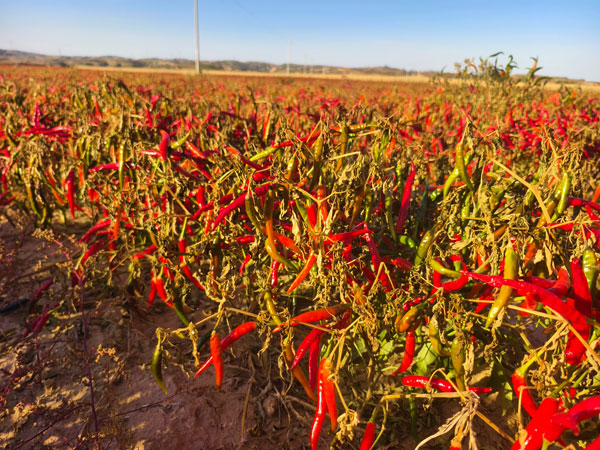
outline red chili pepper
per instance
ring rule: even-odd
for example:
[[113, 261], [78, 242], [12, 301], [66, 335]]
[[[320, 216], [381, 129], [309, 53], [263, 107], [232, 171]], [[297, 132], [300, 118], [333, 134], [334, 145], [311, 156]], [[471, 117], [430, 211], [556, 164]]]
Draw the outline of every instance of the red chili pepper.
[[170, 268], [168, 268], [172, 266], [172, 262], [169, 259], [159, 255], [158, 258], [159, 260], [162, 264], [162, 271], [165, 275], [170, 281], [174, 281], [174, 276]]
[[401, 363], [399, 367], [392, 374], [393, 377], [407, 370], [412, 364], [414, 356], [415, 350], [415, 331], [413, 327], [406, 332], [406, 337], [404, 355]]
[[307, 215], [311, 229], [314, 229], [316, 225], [317, 221], [317, 208], [315, 203], [311, 203], [306, 209]]
[[298, 274], [286, 292], [288, 295], [295, 290], [309, 274], [317, 259], [316, 255], [311, 251], [308, 259], [307, 260], [305, 265]]
[[395, 226], [396, 234], [401, 232], [407, 217], [410, 204], [411, 195], [412, 187], [416, 173], [414, 163], [411, 162], [411, 169], [405, 185], [399, 213]]
[[253, 235], [245, 235], [247, 236], [242, 236], [236, 237], [236, 239], [237, 243], [242, 245], [247, 244], [253, 243], [256, 239], [257, 238]]
[[[447, 282], [442, 284], [440, 288], [448, 292], [452, 292], [457, 291], [465, 287], [469, 281], [469, 277], [463, 274], [462, 274], [460, 278], [456, 280]], [[463, 270], [466, 270], [466, 266], [463, 262]]]
[[[424, 376], [405, 376], [401, 381], [403, 385], [410, 387], [417, 387], [424, 388], [429, 387], [444, 392], [456, 392], [456, 391], [450, 382], [441, 379]], [[491, 392], [492, 388], [487, 388], [469, 387], [469, 390], [478, 394], [482, 394]]]
[[561, 413], [556, 413], [550, 418], [550, 422], [548, 427], [544, 429], [543, 434], [543, 439], [549, 443], [552, 443], [559, 439], [561, 435], [565, 430], [570, 429], [576, 436], [579, 431], [577, 422], [566, 412]]
[[568, 413], [575, 421], [578, 424], [583, 421], [591, 418], [596, 416], [600, 414], [600, 395], [588, 398], [580, 402], [571, 408]]
[[568, 272], [565, 268], [561, 268], [559, 271], [557, 280], [553, 286], [546, 291], [552, 293], [558, 297], [565, 297], [571, 286], [571, 282], [570, 277]]
[[371, 450], [374, 441], [375, 433], [375, 425], [373, 421], [369, 421], [366, 426], [362, 441], [361, 443], [360, 450]]
[[151, 279], [150, 286], [150, 291], [148, 301], [147, 310], [149, 310], [154, 301], [156, 294], [156, 284], [154, 279]]
[[[573, 332], [569, 332], [565, 353], [565, 359], [569, 365], [579, 365], [584, 359], [587, 349], [577, 336]], [[590, 325], [584, 325], [576, 327], [576, 328], [582, 339], [587, 341], [590, 336]]]
[[[375, 273], [379, 272], [379, 269], [382, 262], [381, 258], [378, 251], [377, 246], [374, 240], [370, 234], [366, 234], [362, 236], [366, 242], [368, 247], [371, 254], [371, 258], [374, 268]], [[379, 279], [382, 284], [387, 291], [391, 290], [391, 286], [390, 281], [386, 273], [383, 270], [380, 274]], [[366, 223], [363, 229], [368, 230]]]
[[210, 342], [211, 356], [213, 360], [215, 368], [216, 380], [216, 384], [218, 393], [221, 389], [223, 378], [223, 365], [221, 343], [218, 333], [213, 331], [210, 338]]
[[333, 364], [329, 358], [324, 358], [325, 362], [323, 362], [320, 376], [323, 378], [323, 391], [330, 419], [332, 433], [337, 427], [337, 409], [334, 383], [329, 379], [333, 368]]
[[293, 370], [299, 364], [306, 353], [312, 345], [314, 341], [320, 338], [324, 331], [318, 328], [313, 328], [310, 333], [306, 336], [298, 348], [291, 366], [290, 365], [290, 370]]
[[513, 280], [509, 280], [499, 276], [492, 276], [480, 274], [472, 272], [460, 271], [473, 279], [477, 279], [495, 287], [500, 287], [504, 285], [512, 287], [522, 295], [529, 293], [535, 295], [536, 300], [540, 301], [546, 306], [555, 311], [574, 324], [580, 324], [585, 323], [586, 318], [573, 308], [565, 303], [553, 293], [547, 290], [526, 282]]
[[537, 450], [543, 445], [543, 435], [544, 429], [548, 427], [552, 416], [556, 413], [558, 407], [557, 402], [553, 397], [547, 397], [542, 402], [539, 408], [527, 426], [524, 434], [515, 443], [511, 448], [511, 450]]
[[320, 356], [320, 352], [321, 334], [316, 339], [312, 341], [310, 348], [310, 352], [309, 356], [308, 365], [309, 383], [312, 390], [314, 391], [316, 386], [318, 374], [318, 368]]
[[271, 287], [272, 289], [276, 289], [278, 285], [278, 278], [279, 268], [281, 264], [277, 261], [273, 260], [271, 264], [270, 281]]
[[87, 260], [88, 259], [95, 254], [101, 250], [106, 245], [106, 241], [98, 241], [91, 245], [78, 262], [77, 267], [83, 266]]
[[110, 219], [106, 219], [108, 220], [101, 221], [97, 223], [97, 224], [93, 226], [80, 238], [79, 242], [85, 242], [87, 243], [92, 236], [99, 231], [103, 229], [108, 227], [110, 225], [111, 221]]
[[140, 259], [154, 253], [157, 249], [157, 245], [152, 244], [146, 249], [141, 252], [136, 253], [133, 257], [135, 259]]
[[239, 268], [240, 275], [243, 274], [244, 270], [250, 261], [251, 259], [251, 255], [249, 252], [244, 259], [241, 265], [240, 266], [240, 270]]
[[532, 418], [536, 414], [538, 407], [529, 389], [526, 389], [527, 383], [526, 375], [529, 368], [536, 359], [532, 358], [515, 370], [512, 376], [513, 387], [516, 394], [523, 407]]
[[185, 259], [185, 255], [187, 248], [187, 242], [185, 238], [180, 237], [178, 241], [178, 245], [180, 265], [182, 270], [187, 278], [197, 287], [202, 290], [205, 290], [201, 284], [193, 274], [190, 269], [187, 265]]
[[326, 237], [325, 238], [326, 241], [336, 242], [343, 241], [348, 241], [361, 236], [365, 234], [372, 234], [373, 232], [367, 229], [358, 230], [347, 232], [337, 234], [333, 234]]
[[533, 276], [529, 276], [531, 277], [525, 277], [524, 276], [523, 281], [530, 283], [542, 288], [547, 289], [548, 289], [553, 286], [556, 282], [556, 280], [541, 278]]
[[161, 161], [165, 162], [168, 158], [168, 154], [169, 134], [164, 130], [160, 130], [161, 137], [161, 141], [159, 145], [159, 154]]
[[[244, 323], [233, 330], [220, 342], [221, 347], [221, 351], [224, 352], [235, 342], [242, 337], [256, 328], [256, 322], [252, 322], [254, 321]], [[211, 355], [205, 362], [197, 371], [194, 376], [194, 378], [198, 377], [201, 373], [207, 369], [213, 362], [213, 358]]]
[[312, 450], [317, 450], [319, 438], [326, 412], [326, 402], [324, 392], [324, 383], [322, 373], [322, 369], [325, 363], [325, 359], [323, 359], [320, 364], [318, 373], [317, 390], [317, 406], [311, 429], [310, 440]]
[[571, 271], [573, 279], [574, 306], [579, 312], [588, 317], [592, 317], [592, 297], [584, 271], [579, 258], [576, 258], [571, 261]]
[[487, 306], [493, 304], [486, 301], [492, 301], [493, 299], [492, 293], [494, 288], [492, 286], [488, 286], [486, 285], [483, 292], [482, 292], [480, 297], [479, 298], [480, 302], [478, 303], [476, 308], [473, 313], [479, 313], [483, 311]]
[[568, 197], [568, 202], [569, 206], [579, 207], [584, 206], [588, 206], [593, 209], [600, 211], [600, 204], [596, 203], [594, 202], [596, 201], [588, 201], [580, 198]]
[[[216, 217], [212, 226], [212, 230], [214, 231], [221, 221], [235, 210], [243, 208], [245, 205], [245, 200], [248, 193], [244, 192], [243, 194], [238, 197], [225, 207], [221, 209]], [[269, 190], [271, 186], [270, 182], [257, 187], [256, 187], [254, 191], [257, 196], [262, 196], [266, 194]]]
[[174, 308], [173, 304], [166, 292], [164, 286], [164, 280], [161, 278], [155, 278], [154, 281], [156, 291], [161, 299], [169, 306], [173, 308]]
[[278, 326], [272, 331], [275, 333], [281, 331], [282, 328], [288, 326], [297, 326], [303, 323], [312, 323], [327, 319], [330, 319], [346, 311], [351, 306], [347, 304], [339, 304], [334, 306], [304, 313], [294, 317], [289, 322], [285, 322]]

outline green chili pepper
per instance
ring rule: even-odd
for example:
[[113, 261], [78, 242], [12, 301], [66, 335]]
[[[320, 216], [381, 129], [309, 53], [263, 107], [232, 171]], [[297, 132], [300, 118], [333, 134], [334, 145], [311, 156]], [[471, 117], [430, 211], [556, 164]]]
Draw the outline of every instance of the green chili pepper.
[[312, 191], [319, 181], [321, 173], [321, 169], [323, 161], [324, 144], [322, 134], [317, 139], [313, 145], [313, 172], [311, 182], [309, 186], [309, 190]]
[[289, 182], [291, 182], [293, 176], [298, 166], [298, 159], [295, 153], [294, 153], [291, 158], [287, 165], [286, 170], [285, 179]]
[[[490, 326], [501, 312], [505, 309], [512, 294], [513, 289], [509, 286], [503, 285], [500, 289], [500, 291], [493, 303], [488, 314], [485, 327], [489, 328]], [[504, 269], [503, 277], [506, 279], [515, 280], [518, 274], [517, 255], [512, 246], [508, 246], [505, 252]]]
[[169, 146], [173, 149], [176, 149], [182, 146], [188, 139], [191, 133], [191, 130], [190, 130], [183, 136], [178, 140]]
[[254, 155], [249, 158], [250, 161], [258, 161], [267, 157], [271, 155], [277, 151], [281, 147], [275, 147], [271, 146]]
[[429, 198], [431, 202], [435, 202], [440, 196], [443, 192], [443, 190], [441, 189], [435, 189], [429, 196]]
[[187, 318], [183, 309], [183, 305], [181, 299], [178, 295], [174, 295], [173, 302], [173, 306], [177, 315], [182, 323], [186, 328], [188, 326], [190, 322], [188, 318]]
[[246, 214], [250, 220], [250, 221], [254, 227], [258, 232], [262, 231], [262, 226], [259, 222], [257, 216], [256, 211], [254, 207], [253, 200], [251, 195], [246, 195], [245, 200], [245, 206]]
[[466, 388], [464, 378], [465, 373], [464, 372], [465, 352], [464, 345], [463, 341], [458, 336], [452, 341], [451, 348], [451, 358], [456, 377], [455, 381], [459, 391], [465, 391]]
[[596, 286], [599, 268], [599, 263], [593, 250], [589, 249], [586, 249], [583, 254], [583, 264], [582, 264], [585, 277], [587, 281], [590, 292], [592, 294], [592, 298], [595, 298]]
[[410, 248], [412, 249], [416, 249], [417, 247], [416, 243], [408, 236], [407, 235], [403, 235], [399, 237], [398, 240], [401, 244], [406, 245]]
[[271, 293], [267, 291], [267, 292], [264, 293], [263, 299], [264, 299], [267, 310], [271, 316], [273, 320], [277, 326], [280, 326], [283, 322], [277, 312], [273, 300]]
[[403, 191], [402, 184], [403, 186], [402, 174], [402, 170], [403, 166], [399, 160], [396, 164], [395, 168], [396, 182], [396, 190], [399, 192]]
[[423, 236], [418, 246], [416, 254], [414, 261], [414, 264], [417, 265], [421, 264], [427, 255], [429, 248], [433, 242], [434, 234], [433, 230], [429, 229]]
[[554, 222], [559, 217], [560, 217], [565, 210], [568, 202], [568, 197], [571, 189], [572, 181], [572, 177], [570, 173], [563, 171], [563, 175], [560, 183], [558, 188], [559, 192], [558, 196], [558, 203], [555, 210], [551, 220]]
[[[455, 168], [450, 174], [447, 178], [442, 191], [444, 200], [446, 198], [453, 184], [459, 176], [460, 174], [458, 167]], [[473, 156], [473, 153], [468, 153], [464, 158], [463, 164], [469, 164]], [[439, 190], [437, 194], [433, 200], [439, 196]]]
[[[158, 342], [153, 355], [151, 367], [153, 377], [161, 389], [167, 394], [167, 390], [162, 374], [162, 339], [158, 336]], [[159, 334], [157, 329], [157, 331], [157, 337]]]
[[450, 352], [447, 349], [443, 348], [440, 338], [439, 326], [437, 318], [437, 315], [434, 314], [429, 321], [428, 328], [428, 332], [432, 349], [439, 356], [446, 357], [450, 356]]
[[444, 266], [436, 260], [432, 258], [428, 261], [432, 269], [441, 274], [449, 277], [455, 279], [461, 278], [461, 274], [457, 271], [449, 269]]

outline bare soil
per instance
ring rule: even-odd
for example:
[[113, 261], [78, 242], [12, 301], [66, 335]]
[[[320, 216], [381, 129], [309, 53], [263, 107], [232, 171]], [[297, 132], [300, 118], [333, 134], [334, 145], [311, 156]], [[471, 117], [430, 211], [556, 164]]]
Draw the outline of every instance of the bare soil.
[[[110, 289], [96, 289], [84, 293], [84, 310], [62, 306], [52, 317], [39, 334], [25, 336], [25, 317], [34, 318], [37, 313], [27, 316], [26, 306], [0, 315], [0, 444], [12, 449], [72, 448], [167, 449], [252, 449], [301, 448], [307, 438], [297, 430], [311, 423], [311, 408], [293, 394], [300, 392], [277, 381], [280, 374], [274, 374], [272, 383], [264, 377], [262, 369], [250, 371], [244, 367], [276, 366], [276, 361], [270, 361], [268, 352], [259, 360], [257, 340], [242, 342], [225, 359], [225, 381], [221, 392], [216, 392], [212, 367], [196, 379], [189, 377], [191, 365], [182, 363], [190, 349], [176, 342], [166, 348], [169, 357], [162, 373], [169, 391], [166, 396], [151, 376], [150, 363], [156, 342], [155, 331], [157, 327], [176, 329], [181, 326], [172, 309], [156, 303], [147, 313], [140, 299], [110, 294]], [[0, 308], [30, 295], [53, 273], [43, 268], [64, 258], [58, 244], [33, 235], [31, 226], [17, 227], [4, 220], [0, 225]], [[36, 308], [41, 312], [62, 300], [76, 306], [78, 302], [60, 282], [56, 282], [39, 300]], [[205, 347], [200, 357], [207, 357]]]

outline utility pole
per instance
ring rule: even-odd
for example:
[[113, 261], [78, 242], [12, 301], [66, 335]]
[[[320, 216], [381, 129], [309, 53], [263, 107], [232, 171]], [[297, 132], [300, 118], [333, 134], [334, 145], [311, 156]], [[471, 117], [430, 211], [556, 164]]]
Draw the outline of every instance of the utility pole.
[[200, 65], [199, 44], [199, 35], [198, 12], [198, 0], [194, 0], [195, 18], [195, 69], [197, 74], [200, 74]]

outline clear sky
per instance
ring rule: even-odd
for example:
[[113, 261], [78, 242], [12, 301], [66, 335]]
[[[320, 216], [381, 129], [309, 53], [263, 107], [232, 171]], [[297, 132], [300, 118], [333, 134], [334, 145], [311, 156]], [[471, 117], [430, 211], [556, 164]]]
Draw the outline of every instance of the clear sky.
[[[514, 55], [521, 69], [531, 65], [530, 57], [540, 57], [541, 75], [562, 76], [600, 81], [600, 0], [494, 1], [408, 1], [348, 0], [344, 1], [230, 0], [199, 1], [201, 60], [229, 59], [285, 63], [288, 57], [288, 42], [291, 42], [291, 62], [299, 64], [320, 64], [353, 67], [384, 65], [412, 70], [454, 70], [454, 63], [469, 58], [485, 57], [499, 51]], [[112, 55], [128, 57], [195, 58], [193, 1], [125, 0], [0, 0], [0, 48], [57, 55], [86, 56]]]

